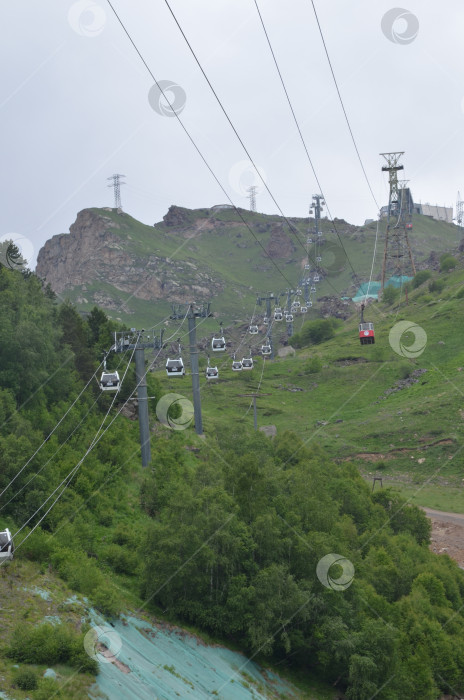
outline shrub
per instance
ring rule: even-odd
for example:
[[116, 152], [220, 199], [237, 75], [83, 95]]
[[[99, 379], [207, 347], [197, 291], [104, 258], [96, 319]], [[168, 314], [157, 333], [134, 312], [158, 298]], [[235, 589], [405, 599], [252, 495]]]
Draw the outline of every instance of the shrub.
[[456, 298], [460, 299], [464, 297], [464, 287], [463, 287], [457, 292], [456, 297]]
[[428, 288], [430, 292], [440, 292], [444, 289], [445, 285], [445, 283], [443, 280], [437, 279], [438, 280], [434, 280], [429, 283]]
[[34, 700], [51, 700], [53, 697], [53, 700], [59, 700], [63, 697], [59, 688], [56, 680], [49, 678], [42, 678], [39, 682], [37, 690], [34, 694]]
[[410, 375], [413, 370], [413, 366], [410, 364], [406, 362], [400, 364], [399, 369], [399, 375], [400, 379], [407, 379]]
[[109, 563], [116, 573], [127, 574], [133, 575], [136, 571], [137, 567], [137, 557], [134, 551], [117, 544], [111, 544], [106, 547], [103, 554], [103, 558]]
[[312, 374], [320, 372], [322, 368], [322, 363], [319, 357], [313, 357], [305, 364], [304, 369], [305, 374]]
[[455, 268], [457, 264], [457, 259], [450, 255], [442, 256], [440, 260], [440, 269], [442, 272], [446, 272], [450, 270]]
[[399, 295], [399, 289], [391, 285], [384, 288], [382, 295], [382, 301], [389, 305], [393, 304]]
[[304, 323], [299, 333], [292, 336], [292, 344], [296, 347], [304, 347], [313, 344], [318, 344], [333, 337], [335, 333], [334, 328], [339, 325], [338, 319], [315, 319], [317, 320], [308, 321]]
[[33, 690], [37, 688], [37, 683], [38, 683], [36, 674], [32, 670], [28, 669], [20, 669], [14, 677], [13, 681], [15, 685], [22, 690]]
[[412, 283], [413, 290], [417, 288], [427, 280], [431, 277], [431, 272], [427, 270], [422, 270], [417, 273], [413, 279], [411, 285]]

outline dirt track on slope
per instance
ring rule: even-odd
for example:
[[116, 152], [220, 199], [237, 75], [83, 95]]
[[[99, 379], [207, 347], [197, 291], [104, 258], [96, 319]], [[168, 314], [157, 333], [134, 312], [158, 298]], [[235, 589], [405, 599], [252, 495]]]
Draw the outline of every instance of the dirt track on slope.
[[429, 508], [423, 508], [427, 515], [431, 520], [432, 524], [431, 543], [430, 547], [432, 551], [438, 554], [446, 553], [457, 562], [460, 567], [464, 569], [464, 514], [460, 514], [437, 511]]

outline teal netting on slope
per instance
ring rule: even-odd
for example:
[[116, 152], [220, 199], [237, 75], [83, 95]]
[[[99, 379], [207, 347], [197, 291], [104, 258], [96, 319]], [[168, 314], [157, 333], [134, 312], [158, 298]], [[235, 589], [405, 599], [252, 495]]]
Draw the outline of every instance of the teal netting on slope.
[[[275, 674], [260, 667], [241, 654], [219, 646], [209, 646], [196, 637], [179, 629], [161, 625], [153, 625], [132, 617], [114, 622], [114, 634], [119, 635], [121, 647], [116, 659], [120, 667], [114, 663], [100, 663], [100, 671], [90, 697], [95, 700], [105, 698], [112, 700], [175, 700], [181, 699], [199, 700], [217, 698], [224, 700], [270, 700], [284, 697], [289, 700], [297, 700], [298, 691]], [[94, 613], [93, 618], [95, 624], [108, 626], [107, 622]]]
[[[367, 282], [361, 284], [355, 295], [351, 300], [355, 302], [362, 302], [366, 297], [369, 298], [378, 299], [378, 295], [381, 287], [381, 283], [373, 280], [370, 284]], [[393, 276], [385, 283], [385, 287], [389, 286], [393, 286], [397, 288], [404, 286], [407, 282], [412, 280], [414, 278], [404, 275], [402, 276]]]

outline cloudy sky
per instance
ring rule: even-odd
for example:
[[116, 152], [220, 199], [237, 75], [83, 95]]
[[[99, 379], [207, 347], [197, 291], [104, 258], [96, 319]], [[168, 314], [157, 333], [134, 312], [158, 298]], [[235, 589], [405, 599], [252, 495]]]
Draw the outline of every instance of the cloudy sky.
[[[186, 44], [165, 0], [111, 0], [112, 6], [183, 123], [185, 130], [170, 110], [107, 0], [46, 0], [17, 0], [0, 4], [0, 48], [2, 75], [0, 89], [2, 206], [0, 212], [0, 238], [14, 237], [33, 266], [38, 250], [50, 236], [67, 231], [80, 209], [93, 206], [112, 206], [113, 196], [106, 179], [114, 173], [126, 175], [121, 193], [124, 210], [147, 224], [160, 220], [171, 204], [195, 208], [229, 201], [247, 208], [246, 188], [258, 185], [257, 210], [277, 214], [276, 204], [261, 183]], [[357, 224], [374, 217], [389, 193], [379, 152], [406, 151], [402, 160], [415, 200], [454, 206], [458, 189], [464, 198], [464, 8], [462, 0], [407, 0], [407, 7], [398, 8], [389, 0], [314, 0], [322, 31], [361, 158], [375, 197], [369, 191], [339, 101], [310, 0], [256, 0], [331, 216]], [[311, 196], [320, 191], [294, 122], [272, 58], [254, 0], [168, 0], [172, 10], [225, 109], [285, 216], [307, 216]], [[220, 186], [203, 161], [192, 140], [216, 176]]]

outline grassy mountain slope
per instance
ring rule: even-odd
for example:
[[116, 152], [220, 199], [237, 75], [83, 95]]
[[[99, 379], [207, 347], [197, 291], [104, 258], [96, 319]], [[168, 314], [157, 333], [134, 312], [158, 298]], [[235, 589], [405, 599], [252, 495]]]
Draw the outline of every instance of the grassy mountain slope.
[[[292, 232], [280, 216], [240, 211], [260, 243], [256, 241], [235, 211], [204, 209], [191, 210], [175, 207], [175, 217], [149, 227], [126, 214], [120, 215], [116, 211], [96, 209], [91, 210], [115, 222], [111, 232], [121, 239], [124, 249], [136, 256], [158, 255], [161, 259], [153, 273], [160, 280], [172, 278], [173, 271], [169, 261], [184, 262], [176, 280], [180, 284], [194, 284], [195, 271], [203, 271], [222, 284], [223, 290], [212, 299], [197, 297], [197, 301], [213, 301], [214, 311], [226, 324], [234, 319], [248, 320], [254, 310], [256, 295], [271, 290], [277, 292], [291, 286], [296, 287], [304, 272], [306, 233], [315, 225], [312, 219], [291, 218]], [[377, 224], [355, 227], [341, 220], [335, 220], [336, 227], [349, 260], [347, 259], [331, 222], [323, 218], [321, 225], [324, 243], [321, 248], [322, 267], [327, 273], [318, 286], [318, 296], [355, 294], [359, 283], [369, 279]], [[84, 293], [80, 286], [66, 292], [65, 296], [72, 300], [88, 298], [88, 304], [79, 300], [78, 305], [82, 310], [90, 310], [94, 303], [90, 298], [95, 291], [103, 291], [110, 297], [124, 300], [128, 311], [109, 312], [111, 317], [117, 318], [131, 326], [149, 326], [165, 317], [170, 311], [169, 300], [163, 299], [153, 302], [123, 293], [100, 280], [88, 284]], [[414, 229], [410, 237], [416, 262], [419, 266], [433, 250], [439, 253], [457, 248], [460, 237], [459, 230], [454, 225], [435, 221], [429, 217], [414, 215]], [[263, 250], [268, 248], [271, 237], [280, 226], [290, 248], [280, 256], [275, 254], [272, 262]], [[380, 223], [374, 279], [378, 279], [380, 274], [385, 221]], [[206, 328], [213, 328], [215, 324], [207, 323]]]

